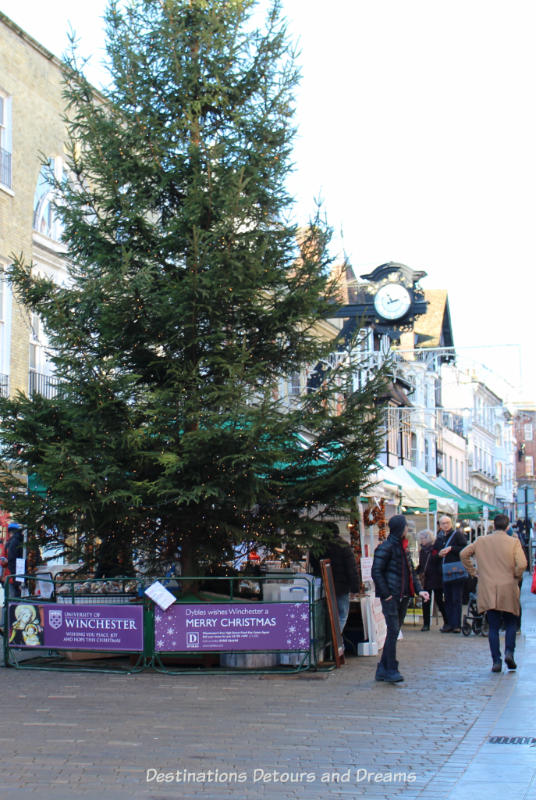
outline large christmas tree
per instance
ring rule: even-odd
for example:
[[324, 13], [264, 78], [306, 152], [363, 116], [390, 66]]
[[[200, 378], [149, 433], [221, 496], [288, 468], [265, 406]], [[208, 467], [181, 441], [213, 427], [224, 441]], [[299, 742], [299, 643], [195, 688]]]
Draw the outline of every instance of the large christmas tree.
[[[101, 560], [128, 565], [133, 551], [164, 560], [180, 550], [186, 574], [229, 557], [234, 545], [244, 541], [271, 546], [308, 542], [326, 519], [345, 512], [350, 499], [365, 487], [377, 451], [378, 411], [375, 401], [383, 377], [379, 374], [362, 390], [354, 392], [350, 362], [355, 343], [321, 331], [336, 305], [336, 288], [329, 278], [329, 231], [319, 216], [301, 231], [290, 220], [292, 204], [286, 190], [293, 135], [293, 94], [297, 79], [293, 53], [275, 2], [261, 30], [255, 26], [254, 0], [132, 0], [125, 4], [111, 3], [106, 16], [111, 88], [101, 96], [87, 83], [74, 55], [67, 64], [65, 92], [69, 140], [70, 173], [58, 189], [58, 209], [68, 250], [69, 285], [60, 286], [32, 274], [32, 266], [22, 257], [15, 259], [9, 275], [20, 301], [41, 317], [50, 342], [59, 385], [58, 396], [2, 399], [0, 408], [4, 463], [0, 501], [43, 542], [63, 544], [67, 536], [89, 547], [100, 541]], [[284, 387], [296, 375], [308, 376], [300, 397], [286, 404]], [[26, 493], [13, 475], [37, 475], [43, 491]]]

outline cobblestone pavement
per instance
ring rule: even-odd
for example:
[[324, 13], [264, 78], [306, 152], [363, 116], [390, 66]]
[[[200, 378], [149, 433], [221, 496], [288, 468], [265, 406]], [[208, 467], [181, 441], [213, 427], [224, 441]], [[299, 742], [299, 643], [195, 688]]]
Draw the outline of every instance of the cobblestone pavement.
[[[397, 651], [405, 683], [393, 685], [374, 682], [376, 657], [351, 658], [342, 669], [328, 673], [305, 673], [299, 676], [219, 675], [170, 675], [148, 672], [131, 675], [36, 671], [1, 669], [2, 707], [0, 797], [4, 800], [24, 798], [110, 800], [169, 800], [198, 797], [208, 800], [268, 798], [390, 798], [445, 800], [464, 776], [507, 706], [519, 678], [516, 673], [492, 674], [487, 638], [441, 634], [435, 624], [429, 634], [407, 625]], [[536, 639], [536, 598], [525, 591], [527, 636]], [[502, 748], [499, 756], [508, 776], [508, 759], [514, 757], [516, 748]], [[531, 720], [534, 708], [534, 692], [520, 695]], [[523, 756], [536, 769], [536, 749]], [[517, 654], [522, 663], [525, 637], [520, 635]], [[504, 797], [534, 798], [525, 792]], [[184, 771], [195, 774], [183, 783]]]

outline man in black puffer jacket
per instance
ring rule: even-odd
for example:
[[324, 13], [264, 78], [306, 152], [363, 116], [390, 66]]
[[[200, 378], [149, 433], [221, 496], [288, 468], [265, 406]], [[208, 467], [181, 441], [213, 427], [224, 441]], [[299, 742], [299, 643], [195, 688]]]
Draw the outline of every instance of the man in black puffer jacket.
[[407, 521], [403, 515], [395, 515], [389, 521], [390, 535], [375, 549], [372, 571], [372, 578], [375, 584], [376, 596], [380, 598], [387, 627], [387, 634], [381, 659], [377, 666], [376, 680], [390, 682], [402, 681], [403, 677], [399, 672], [396, 657], [397, 638], [406, 612], [410, 597], [418, 593], [425, 601], [429, 599], [429, 592], [423, 591], [406, 548]]

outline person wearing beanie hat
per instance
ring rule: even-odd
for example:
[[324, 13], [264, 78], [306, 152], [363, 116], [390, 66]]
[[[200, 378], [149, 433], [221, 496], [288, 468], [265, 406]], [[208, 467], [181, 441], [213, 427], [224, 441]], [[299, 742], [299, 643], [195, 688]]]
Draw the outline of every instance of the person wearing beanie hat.
[[421, 586], [407, 550], [407, 521], [403, 515], [394, 515], [389, 521], [389, 536], [375, 549], [372, 570], [372, 578], [374, 582], [376, 596], [380, 598], [387, 627], [387, 633], [381, 658], [376, 671], [376, 680], [393, 683], [404, 680], [398, 669], [398, 662], [396, 658], [396, 649], [398, 637], [411, 595], [418, 594], [427, 602], [430, 595]]

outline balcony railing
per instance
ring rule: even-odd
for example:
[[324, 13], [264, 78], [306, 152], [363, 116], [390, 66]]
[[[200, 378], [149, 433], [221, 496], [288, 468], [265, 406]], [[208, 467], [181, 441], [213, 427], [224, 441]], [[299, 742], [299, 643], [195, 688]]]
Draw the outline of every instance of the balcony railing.
[[37, 394], [50, 399], [57, 395], [59, 381], [57, 377], [33, 371], [29, 371], [29, 395], [31, 396]]
[[388, 354], [378, 351], [363, 351], [357, 350], [352, 353], [351, 360], [354, 366], [354, 388], [357, 390], [364, 387], [368, 381], [372, 379], [377, 371], [383, 366], [388, 358], [390, 361], [389, 375], [393, 381], [400, 381], [408, 387], [407, 391], [410, 393], [415, 390], [415, 377], [408, 372], [406, 364], [400, 359], [394, 355], [393, 350]]
[[3, 185], [11, 188], [12, 184], [12, 154], [0, 147], [0, 181]]
[[464, 425], [463, 416], [449, 412], [442, 411], [442, 422], [444, 427], [461, 436], [464, 436]]
[[469, 462], [469, 474], [470, 476], [482, 478], [493, 484], [497, 485], [501, 482], [497, 478], [496, 473], [485, 469], [479, 466], [474, 466]]
[[9, 376], [4, 374], [0, 374], [0, 396], [5, 397], [9, 397]]

